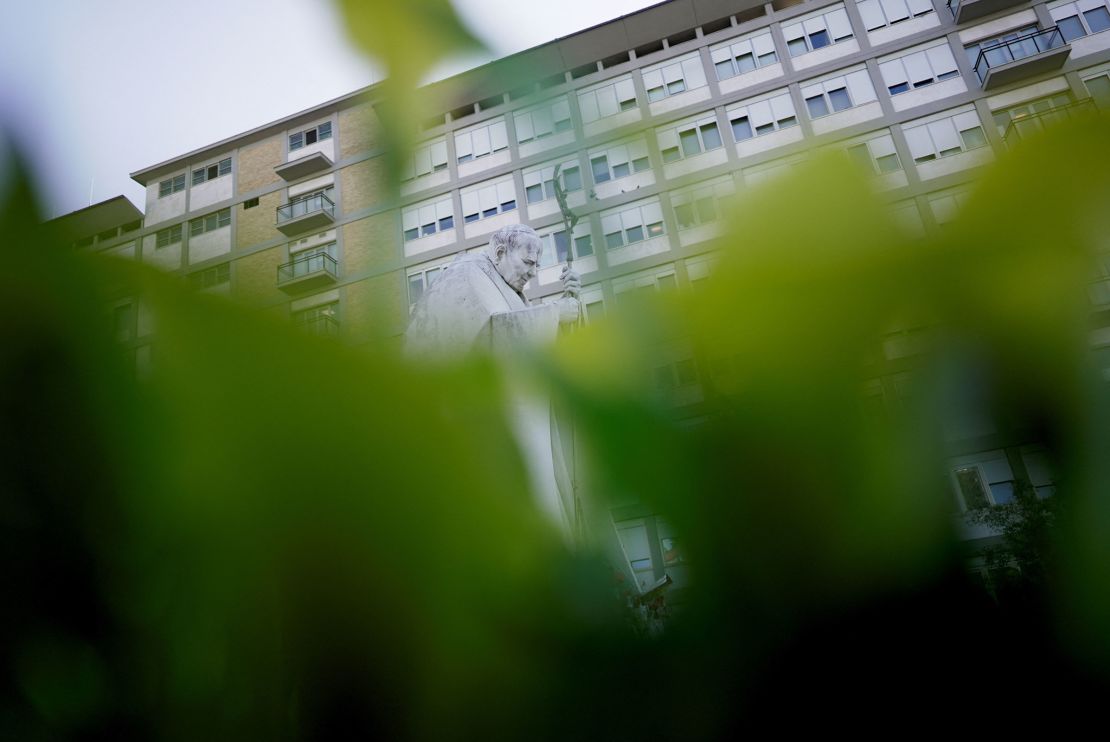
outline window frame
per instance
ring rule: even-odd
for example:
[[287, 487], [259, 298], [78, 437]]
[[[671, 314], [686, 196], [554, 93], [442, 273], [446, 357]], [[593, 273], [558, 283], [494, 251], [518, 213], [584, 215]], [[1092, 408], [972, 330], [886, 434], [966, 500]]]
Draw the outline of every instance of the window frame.
[[[856, 36], [843, 2], [814, 13], [809, 14], [782, 24], [781, 28], [789, 57], [794, 58], [853, 39]], [[838, 16], [837, 26], [842, 22], [849, 32], [848, 35], [834, 36], [829, 18], [833, 16]], [[822, 33], [826, 35], [827, 41], [818, 47], [812, 39]], [[805, 50], [795, 53], [796, 43], [800, 41]], [[800, 36], [792, 36], [796, 29], [801, 31]]]
[[[521, 110], [513, 112], [515, 138], [518, 144], [537, 142], [560, 133], [574, 130], [573, 118], [568, 97], [564, 95], [554, 99], [530, 106]], [[547, 111], [547, 117], [541, 116], [538, 123], [543, 125], [542, 133], [536, 119], [537, 114]], [[521, 138], [522, 132], [529, 131], [529, 136]], [[548, 119], [551, 123], [550, 130], [545, 130]], [[565, 112], [565, 116], [557, 116], [556, 109], [561, 113]]]
[[[985, 126], [974, 108], [965, 108], [954, 112], [946, 112], [903, 124], [903, 131], [915, 166], [957, 155], [990, 146], [990, 141], [987, 135]], [[946, 123], [951, 127], [955, 140], [959, 142], [960, 148], [954, 152], [952, 147], [942, 148], [938, 138], [939, 134], [932, 127], [940, 128]], [[932, 146], [932, 156], [919, 156], [915, 154], [915, 142], [920, 140], [919, 135], [912, 133], [923, 129]], [[968, 147], [964, 133], [978, 128], [982, 136], [982, 143]], [[967, 121], [974, 120], [975, 126], [962, 126], [957, 121], [960, 117]]]
[[186, 173], [181, 173], [159, 182], [158, 199], [167, 197], [175, 193], [184, 191], [186, 187]]
[[[646, 97], [649, 104], [708, 86], [708, 78], [698, 52], [692, 52], [641, 69], [641, 75], [644, 84]], [[660, 91], [657, 97], [653, 97], [653, 91]], [[658, 76], [659, 85], [654, 85], [656, 76]], [[689, 84], [696, 81], [700, 77], [700, 84]], [[677, 85], [682, 86], [678, 89], [671, 89]]]
[[[642, 135], [606, 143], [599, 148], [586, 151], [591, 181], [595, 187], [604, 183], [619, 180], [643, 172], [652, 171], [649, 149], [646, 138]], [[604, 158], [607, 177], [599, 180], [600, 171], [596, 163]], [[621, 149], [625, 150], [626, 159], [621, 159], [612, 153]], [[616, 169], [625, 164], [628, 172], [618, 175]]]
[[[939, 43], [916, 47], [910, 50], [904, 50], [897, 56], [884, 58], [878, 62], [880, 75], [890, 97], [937, 84], [946, 80], [961, 76], [957, 61], [946, 39], [942, 39]], [[914, 57], [913, 67], [920, 67], [919, 56], [932, 74], [928, 79], [910, 73], [911, 65], [906, 61]], [[938, 73], [940, 63], [935, 59], [941, 55], [940, 49], [947, 53], [948, 59], [942, 60], [947, 64], [950, 60], [951, 68]], [[891, 84], [892, 79], [897, 82]]]
[[[196, 169], [191, 170], [192, 175], [191, 186], [195, 187], [203, 184], [231, 174], [232, 170], [232, 157], [228, 156], [219, 160]], [[216, 171], [213, 175], [213, 167]]]
[[[415, 241], [456, 228], [453, 207], [453, 199], [450, 193], [407, 205], [401, 209], [402, 233], [402, 244]], [[422, 211], [430, 208], [435, 216], [431, 222], [425, 223], [421, 215]], [[409, 214], [413, 214], [416, 227], [408, 229], [405, 226]], [[429, 226], [435, 227], [430, 231], [426, 231]], [[409, 232], [416, 233], [409, 237]], [[446, 204], [446, 209], [440, 208]], [[444, 226], [445, 221], [450, 223]]]
[[[710, 112], [695, 118], [689, 118], [677, 123], [655, 129], [657, 142], [663, 164], [669, 164], [701, 155], [714, 150], [724, 148], [724, 141], [715, 112]], [[716, 133], [718, 144], [713, 147], [705, 147], [704, 132], [708, 128], [712, 128]], [[683, 139], [683, 135], [692, 131], [698, 147], [696, 152], [690, 153], [686, 151], [686, 143], [690, 139]], [[675, 146], [664, 147], [664, 137], [668, 137], [673, 134]], [[678, 156], [668, 159], [667, 152], [675, 151]]]
[[[306, 128], [288, 135], [288, 151], [292, 152], [332, 138], [333, 136], [333, 127], [332, 122], [328, 120], [311, 127]], [[313, 141], [307, 141], [310, 135], [313, 137]], [[321, 133], [321, 130], [326, 128], [326, 133]], [[294, 145], [294, 139], [298, 141]]]
[[[710, 47], [710, 57], [714, 72], [719, 82], [736, 77], [740, 77], [763, 68], [780, 62], [778, 51], [771, 33], [769, 29], [762, 29], [750, 34]], [[746, 55], [751, 56], [753, 67], [749, 70], [740, 70], [739, 59]], [[728, 62], [733, 73], [722, 77], [720, 66]], [[770, 52], [757, 53], [756, 46], [757, 40], [764, 48], [768, 42], [770, 46]], [[769, 55], [774, 58], [766, 62], [763, 58]], [[719, 60], [723, 51], [727, 56]], [[741, 53], [737, 54], [737, 48], [741, 48]], [[748, 51], [743, 53], [745, 45]]]
[[182, 222], [156, 231], [155, 234], [155, 248], [160, 249], [182, 243], [184, 231]]
[[[228, 207], [189, 220], [189, 234], [190, 238], [230, 226], [231, 222], [231, 209]], [[209, 219], [214, 219], [215, 227], [209, 223]]]
[[[630, 73], [606, 81], [577, 91], [580, 115], [583, 125], [589, 124], [619, 115], [627, 111], [639, 109], [640, 102]], [[612, 101], [615, 109], [610, 113], [602, 113], [601, 94], [612, 87]], [[593, 95], [594, 102], [592, 107], [585, 102]], [[598, 116], [592, 116], [592, 109], [597, 109]], [[627, 91], [631, 91], [632, 97], [627, 97]], [[629, 101], [631, 105], [625, 106]]]
[[[505, 116], [503, 115], [454, 132], [456, 165], [477, 161], [509, 149], [507, 126]], [[461, 140], [465, 136], [468, 140], [466, 147], [461, 146]], [[477, 148], [483, 150], [478, 154], [474, 154]], [[485, 152], [485, 145], [488, 141], [489, 149]], [[494, 136], [499, 131], [501, 136]], [[481, 146], [476, 147], [476, 143]]]

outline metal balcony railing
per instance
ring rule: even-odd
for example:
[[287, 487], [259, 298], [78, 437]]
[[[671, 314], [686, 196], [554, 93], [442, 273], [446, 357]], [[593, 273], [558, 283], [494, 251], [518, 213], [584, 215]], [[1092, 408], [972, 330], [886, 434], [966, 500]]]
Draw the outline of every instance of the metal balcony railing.
[[1099, 110], [1092, 99], [1088, 98], [1011, 120], [1002, 136], [1007, 147], [1012, 147], [1024, 138], [1058, 122], [1080, 117], [1095, 115]]
[[326, 253], [315, 253], [296, 258], [288, 263], [278, 266], [277, 271], [277, 281], [279, 285], [317, 274], [326, 274], [337, 279], [338, 267], [337, 259]]
[[339, 334], [339, 322], [333, 317], [325, 315], [321, 315], [316, 317], [299, 322], [298, 325], [310, 334], [320, 336], [337, 337]]
[[1032, 32], [1009, 41], [998, 41], [982, 48], [976, 60], [974, 70], [981, 84], [985, 84], [988, 74], [992, 69], [1054, 49], [1064, 46], [1065, 42], [1057, 26]]
[[295, 199], [286, 204], [277, 207], [277, 221], [279, 225], [314, 213], [324, 213], [334, 218], [335, 205], [324, 193], [317, 193]]

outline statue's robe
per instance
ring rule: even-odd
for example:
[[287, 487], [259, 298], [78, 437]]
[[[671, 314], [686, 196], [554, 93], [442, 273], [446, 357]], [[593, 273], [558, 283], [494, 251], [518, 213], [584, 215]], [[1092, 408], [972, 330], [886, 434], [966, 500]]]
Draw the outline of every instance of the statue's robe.
[[[490, 352], [511, 364], [514, 352], [528, 346], [543, 345], [554, 341], [559, 328], [559, 307], [552, 305], [531, 305], [525, 296], [511, 287], [499, 274], [490, 256], [484, 252], [461, 255], [448, 265], [415, 305], [405, 339], [406, 354], [430, 360], [458, 357], [472, 351]], [[550, 401], [539, 396], [525, 384], [517, 383], [510, 392], [509, 417], [527, 467], [531, 485], [540, 506], [562, 529], [568, 539], [577, 528], [576, 506], [568, 460], [572, 458], [573, 440], [564, 441], [567, 426], [553, 417]]]

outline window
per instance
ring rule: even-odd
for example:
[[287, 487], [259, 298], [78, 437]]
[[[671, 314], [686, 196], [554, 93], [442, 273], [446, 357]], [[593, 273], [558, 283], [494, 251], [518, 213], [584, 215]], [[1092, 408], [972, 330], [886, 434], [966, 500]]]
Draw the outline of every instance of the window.
[[1103, 72], [1095, 76], [1084, 78], [1084, 82], [1090, 94], [1101, 109], [1106, 109], [1110, 108], [1110, 73]]
[[711, 115], [692, 121], [687, 121], [677, 125], [657, 130], [657, 138], [663, 162], [668, 163], [700, 154], [724, 146], [715, 116]]
[[1065, 92], [1037, 99], [1026, 103], [993, 113], [993, 118], [999, 133], [1005, 135], [1012, 122], [1025, 133], [1042, 128], [1041, 115], [1054, 109], [1069, 105], [1072, 101], [1070, 93]]
[[[545, 164], [522, 172], [523, 182], [527, 203], [532, 204], [556, 198], [554, 178], [555, 164]], [[582, 189], [582, 179], [580, 170], [577, 160], [569, 160], [559, 164], [560, 170], [559, 175], [563, 189], [567, 194]]]
[[649, 103], [691, 90], [703, 87], [707, 84], [705, 73], [698, 52], [645, 68], [641, 71]]
[[547, 137], [559, 132], [568, 131], [573, 128], [570, 111], [569, 101], [565, 97], [513, 114], [517, 140], [521, 144]]
[[448, 166], [447, 144], [445, 138], [435, 141], [422, 144], [414, 148], [413, 152], [405, 161], [402, 166], [401, 177], [402, 181], [412, 180], [432, 173], [446, 170]]
[[864, 142], [851, 146], [847, 150], [851, 158], [871, 174], [883, 174], [903, 169], [896, 151], [892, 136], [888, 132], [868, 139]]
[[657, 292], [672, 290], [677, 286], [673, 265], [669, 265], [659, 268], [613, 280], [613, 290], [621, 304], [633, 303], [642, 298], [655, 296]]
[[879, 68], [889, 93], [893, 96], [959, 75], [956, 62], [949, 46], [945, 40], [937, 45], [879, 63]]
[[294, 151], [298, 149], [332, 138], [332, 125], [329, 120], [311, 128], [289, 135], [289, 150]]
[[568, 250], [573, 249], [573, 258], [578, 259], [593, 255], [592, 239], [590, 234], [588, 222], [580, 222], [574, 229], [574, 235], [573, 248], [568, 242], [565, 229], [555, 229], [540, 235], [543, 246], [539, 267], [543, 268], [567, 262]]
[[683, 230], [717, 221], [725, 212], [723, 205], [734, 193], [735, 188], [730, 176], [721, 178], [677, 191], [670, 195], [678, 229]]
[[410, 311], [420, 299], [425, 291], [429, 288], [445, 269], [446, 265], [440, 265], [435, 267], [429, 268], [408, 274], [408, 281], [409, 301]]
[[294, 324], [302, 328], [311, 334], [322, 336], [334, 336], [338, 334], [339, 323], [337, 318], [338, 314], [338, 302], [332, 302], [293, 313], [292, 317]]
[[921, 163], [956, 154], [987, 145], [987, 140], [977, 114], [973, 109], [960, 113], [917, 125], [910, 123], [906, 124], [904, 130], [914, 162]]
[[[696, 365], [692, 357], [654, 368], [654, 374], [657, 388], [661, 391], [669, 391], [682, 386], [687, 386], [697, 383], [697, 376]], [[673, 540], [667, 539], [672, 544], [671, 548], [673, 554]]]
[[221, 263], [219, 265], [190, 274], [189, 279], [190, 285], [194, 288], [200, 290], [222, 285], [230, 282], [230, 263]]
[[981, 460], [953, 468], [952, 474], [963, 510], [970, 510], [1011, 503], [1014, 497], [1014, 478], [1004, 452], [996, 451], [982, 455]]
[[727, 110], [734, 140], [739, 143], [750, 138], [797, 125], [795, 109], [789, 93], [783, 92], [766, 99], [742, 103], [738, 106]]
[[847, 74], [825, 79], [820, 82], [803, 86], [801, 91], [806, 103], [810, 118], [815, 119], [833, 113], [876, 100], [874, 90], [866, 70], [858, 70]]
[[602, 228], [607, 248], [614, 249], [664, 235], [665, 229], [661, 206], [658, 200], [648, 200], [605, 212], [601, 216]]
[[484, 157], [508, 148], [506, 126], [503, 117], [499, 119], [455, 133], [456, 157], [459, 164]]
[[184, 190], [185, 186], [185, 174], [181, 174], [168, 179], [164, 180], [159, 183], [159, 199]]
[[964, 47], [970, 64], [982, 80], [987, 70], [976, 67], [979, 61], [980, 52], [994, 50], [993, 54], [986, 54], [986, 65], [996, 65], [1023, 58], [1039, 52], [1036, 40], [1031, 38], [1026, 38], [1019, 43], [1007, 46], [1005, 42], [1011, 42], [1037, 33], [1038, 28], [1035, 24], [995, 37], [983, 40]]
[[1071, 2], [1049, 5], [1049, 12], [1059, 29], [1066, 42], [1091, 34], [1098, 33], [1110, 29], [1110, 12], [1107, 8], [1106, 0], [1078, 0], [1078, 2]]
[[1036, 446], [1026, 446], [1020, 449], [1030, 482], [1037, 496], [1043, 499], [1055, 494], [1056, 489], [1055, 478], [1048, 451]]
[[969, 197], [969, 190], [964, 188], [957, 188], [946, 191], [929, 194], [927, 199], [935, 221], [939, 226], [943, 226], [953, 221], [957, 216]]
[[637, 103], [634, 86], [630, 76], [625, 76], [612, 81], [578, 92], [579, 105], [583, 122], [587, 124], [637, 107]]
[[202, 183], [230, 174], [231, 170], [231, 158], [225, 158], [216, 163], [192, 171], [192, 185], [196, 186]]
[[517, 205], [513, 181], [510, 175], [496, 181], [487, 181], [461, 190], [462, 208], [465, 223], [469, 223], [517, 209]]
[[259, 205], [259, 197], [248, 199], [243, 202], [243, 208], [248, 209], [256, 207]]
[[854, 37], [844, 6], [840, 5], [835, 8], [811, 15], [790, 24], [783, 25], [782, 29], [790, 56], [795, 57]]
[[294, 252], [290, 250], [290, 262], [279, 268], [279, 280], [286, 281], [309, 275], [326, 272], [336, 276], [338, 251], [336, 242], [332, 241], [327, 243]]
[[590, 151], [588, 155], [593, 181], [597, 184], [626, 177], [632, 174], [650, 170], [650, 164], [646, 141], [643, 137], [610, 145], [604, 149]]
[[198, 218], [193, 219], [189, 221], [190, 237], [192, 237], [224, 227], [229, 226], [231, 219], [231, 212], [229, 207]]
[[403, 236], [406, 242], [428, 236], [454, 228], [452, 200], [450, 195], [426, 201], [402, 209]]
[[927, 0], [859, 0], [858, 6], [865, 28], [870, 32], [889, 25], [894, 25], [918, 17], [926, 15], [934, 11], [932, 4]]
[[710, 54], [719, 81], [753, 71], [758, 68], [777, 63], [778, 59], [770, 31], [763, 30], [754, 35], [711, 48]]
[[181, 223], [161, 230], [156, 232], [156, 248], [162, 248], [173, 244], [180, 243], [182, 239], [183, 229]]

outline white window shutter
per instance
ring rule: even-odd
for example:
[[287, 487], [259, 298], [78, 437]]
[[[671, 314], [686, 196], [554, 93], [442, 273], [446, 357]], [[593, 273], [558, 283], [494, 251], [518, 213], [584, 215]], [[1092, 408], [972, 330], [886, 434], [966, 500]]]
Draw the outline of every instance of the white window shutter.
[[514, 116], [514, 120], [517, 138], [519, 143], [527, 142], [534, 138], [534, 132], [531, 115], [530, 113], [521, 113]]
[[657, 137], [659, 149], [664, 150], [679, 146], [679, 142], [677, 133], [675, 129], [667, 129], [665, 130], [657, 131]]
[[810, 35], [818, 31], [826, 30], [827, 26], [824, 17], [820, 16], [818, 17], [805, 20], [802, 24], [806, 33]]
[[510, 179], [499, 182], [497, 185], [497, 198], [499, 203], [504, 203], [516, 200], [515, 190], [513, 181]]
[[846, 36], [853, 36], [853, 32], [845, 10], [841, 8], [826, 15], [826, 20], [830, 34], [835, 39], [842, 38]]
[[481, 212], [478, 194], [476, 190], [471, 189], [467, 191], [463, 191], [461, 195], [463, 216]]
[[804, 35], [804, 30], [801, 23], [797, 23], [782, 27], [783, 33], [787, 42], [802, 38]]
[[943, 120], [931, 123], [927, 127], [937, 149], [938, 154], [944, 150], [957, 149], [961, 149], [961, 140], [955, 128], [954, 122], [950, 119], [943, 119]]
[[614, 214], [603, 214], [601, 219], [603, 232], [607, 234], [621, 230], [621, 217], [619, 213]]
[[699, 88], [705, 86], [707, 82], [700, 57], [696, 57], [691, 59], [685, 60], [682, 64], [683, 76], [685, 80], [687, 89]]
[[402, 211], [402, 222], [404, 231], [405, 230], [419, 227], [418, 208], [414, 207]]
[[601, 117], [611, 116], [619, 112], [615, 86], [607, 86], [597, 91], [598, 106]]
[[635, 89], [632, 80], [630, 78], [620, 80], [615, 84], [617, 96], [620, 101], [635, 99]]
[[921, 81], [930, 79], [934, 77], [934, 73], [926, 55], [924, 52], [918, 52], [901, 57], [906, 69], [906, 73], [912, 85]]
[[433, 223], [437, 221], [435, 204], [431, 204], [427, 205], [422, 205], [419, 210], [420, 225], [425, 225]]
[[663, 86], [663, 75], [661, 70], [656, 69], [643, 73], [643, 81], [646, 89], [650, 89]]
[[[849, 91], [853, 104], [857, 106], [869, 102], [876, 101], [876, 95], [870, 77], [866, 70], [861, 70], [846, 75], [846, 85]], [[828, 87], [835, 87], [830, 85], [831, 81], [825, 85]]]
[[932, 3], [928, 0], [908, 0], [909, 11], [915, 16], [924, 14], [934, 10]]
[[553, 118], [556, 121], [568, 120], [571, 119], [569, 101], [565, 98], [559, 98], [553, 105], [551, 109]]
[[437, 166], [446, 165], [448, 160], [447, 151], [447, 142], [444, 140], [432, 143], [430, 150], [431, 160], [433, 169]]
[[775, 49], [773, 39], [771, 35], [768, 33], [756, 37], [751, 40], [752, 48], [757, 55], [762, 55], [776, 50]]
[[[729, 47], [715, 49], [710, 52], [711, 60], [715, 64], [729, 60], [733, 54], [738, 54], [740, 53], [735, 51], [737, 44], [730, 49]], [[651, 87], [648, 83], [648, 78], [645, 73], [644, 78], [645, 87]]]
[[658, 201], [653, 201], [644, 205], [641, 210], [642, 220], [646, 224], [663, 221], [661, 203]]
[[489, 129], [492, 151], [498, 151], [508, 147], [506, 123], [502, 118], [490, 125]]
[[535, 128], [535, 132], [536, 136], [543, 136], [553, 133], [553, 123], [550, 108], [541, 108], [533, 112], [533, 120]]
[[908, 79], [903, 65], [900, 59], [890, 60], [879, 65], [880, 72], [883, 78], [885, 84], [888, 88], [896, 85], [908, 83]]
[[645, 223], [642, 217], [640, 208], [632, 208], [621, 212], [620, 216], [623, 229], [627, 229], [638, 226], [641, 226]]
[[460, 159], [468, 155], [473, 155], [471, 137], [470, 132], [460, 132], [455, 134], [456, 150], [456, 157]]
[[420, 147], [414, 151], [414, 159], [415, 173], [418, 175], [426, 175], [432, 171], [431, 154], [431, 147]]
[[969, 111], [956, 115], [953, 120], [957, 130], [962, 131], [982, 125], [976, 111]]
[[628, 143], [628, 152], [629, 158], [633, 160], [647, 157], [647, 151], [646, 140], [642, 139], [637, 139]]
[[771, 123], [774, 121], [771, 103], [765, 100], [753, 104], [748, 107], [750, 121], [752, 125], [753, 129], [760, 126]]
[[909, 12], [905, 0], [879, 0], [885, 13], [887, 20], [892, 23], [909, 18]]
[[933, 70], [938, 77], [943, 74], [949, 72], [956, 71], [958, 68], [950, 47], [946, 44], [925, 50], [926, 55]]
[[916, 126], [918, 127], [909, 128], [904, 131], [909, 147], [911, 156], [915, 159], [932, 154], [937, 154], [928, 132], [926, 126]]
[[545, 178], [545, 171], [535, 170], [533, 171], [527, 171], [522, 174], [523, 185], [527, 188], [536, 185], [540, 185]]
[[857, 4], [865, 27], [869, 30], [877, 29], [886, 25], [886, 20], [879, 5], [879, 0], [863, 0]]
[[681, 63], [676, 63], [665, 66], [662, 70], [664, 82], [669, 83], [675, 82], [683, 79], [683, 71]]
[[579, 93], [579, 106], [584, 124], [598, 120], [600, 116], [599, 106], [597, 100], [596, 93], [592, 92], [587, 92], [583, 93]]
[[495, 208], [498, 204], [498, 194], [496, 185], [488, 185], [481, 188], [478, 192], [479, 206], [484, 210]]
[[490, 153], [491, 149], [490, 142], [490, 131], [489, 127], [482, 127], [474, 130], [471, 134], [473, 145], [473, 155], [477, 157]]
[[607, 152], [610, 167], [614, 167], [618, 164], [629, 162], [629, 157], [627, 145], [617, 145], [610, 148]]
[[783, 94], [770, 100], [773, 115], [776, 121], [795, 116], [795, 110], [789, 94]]
[[437, 218], [443, 219], [442, 218], [453, 216], [453, 205], [451, 197], [438, 201], [435, 205]]
[[896, 151], [892, 136], [888, 134], [875, 138], [868, 143], [872, 154], [876, 158], [896, 153]]

